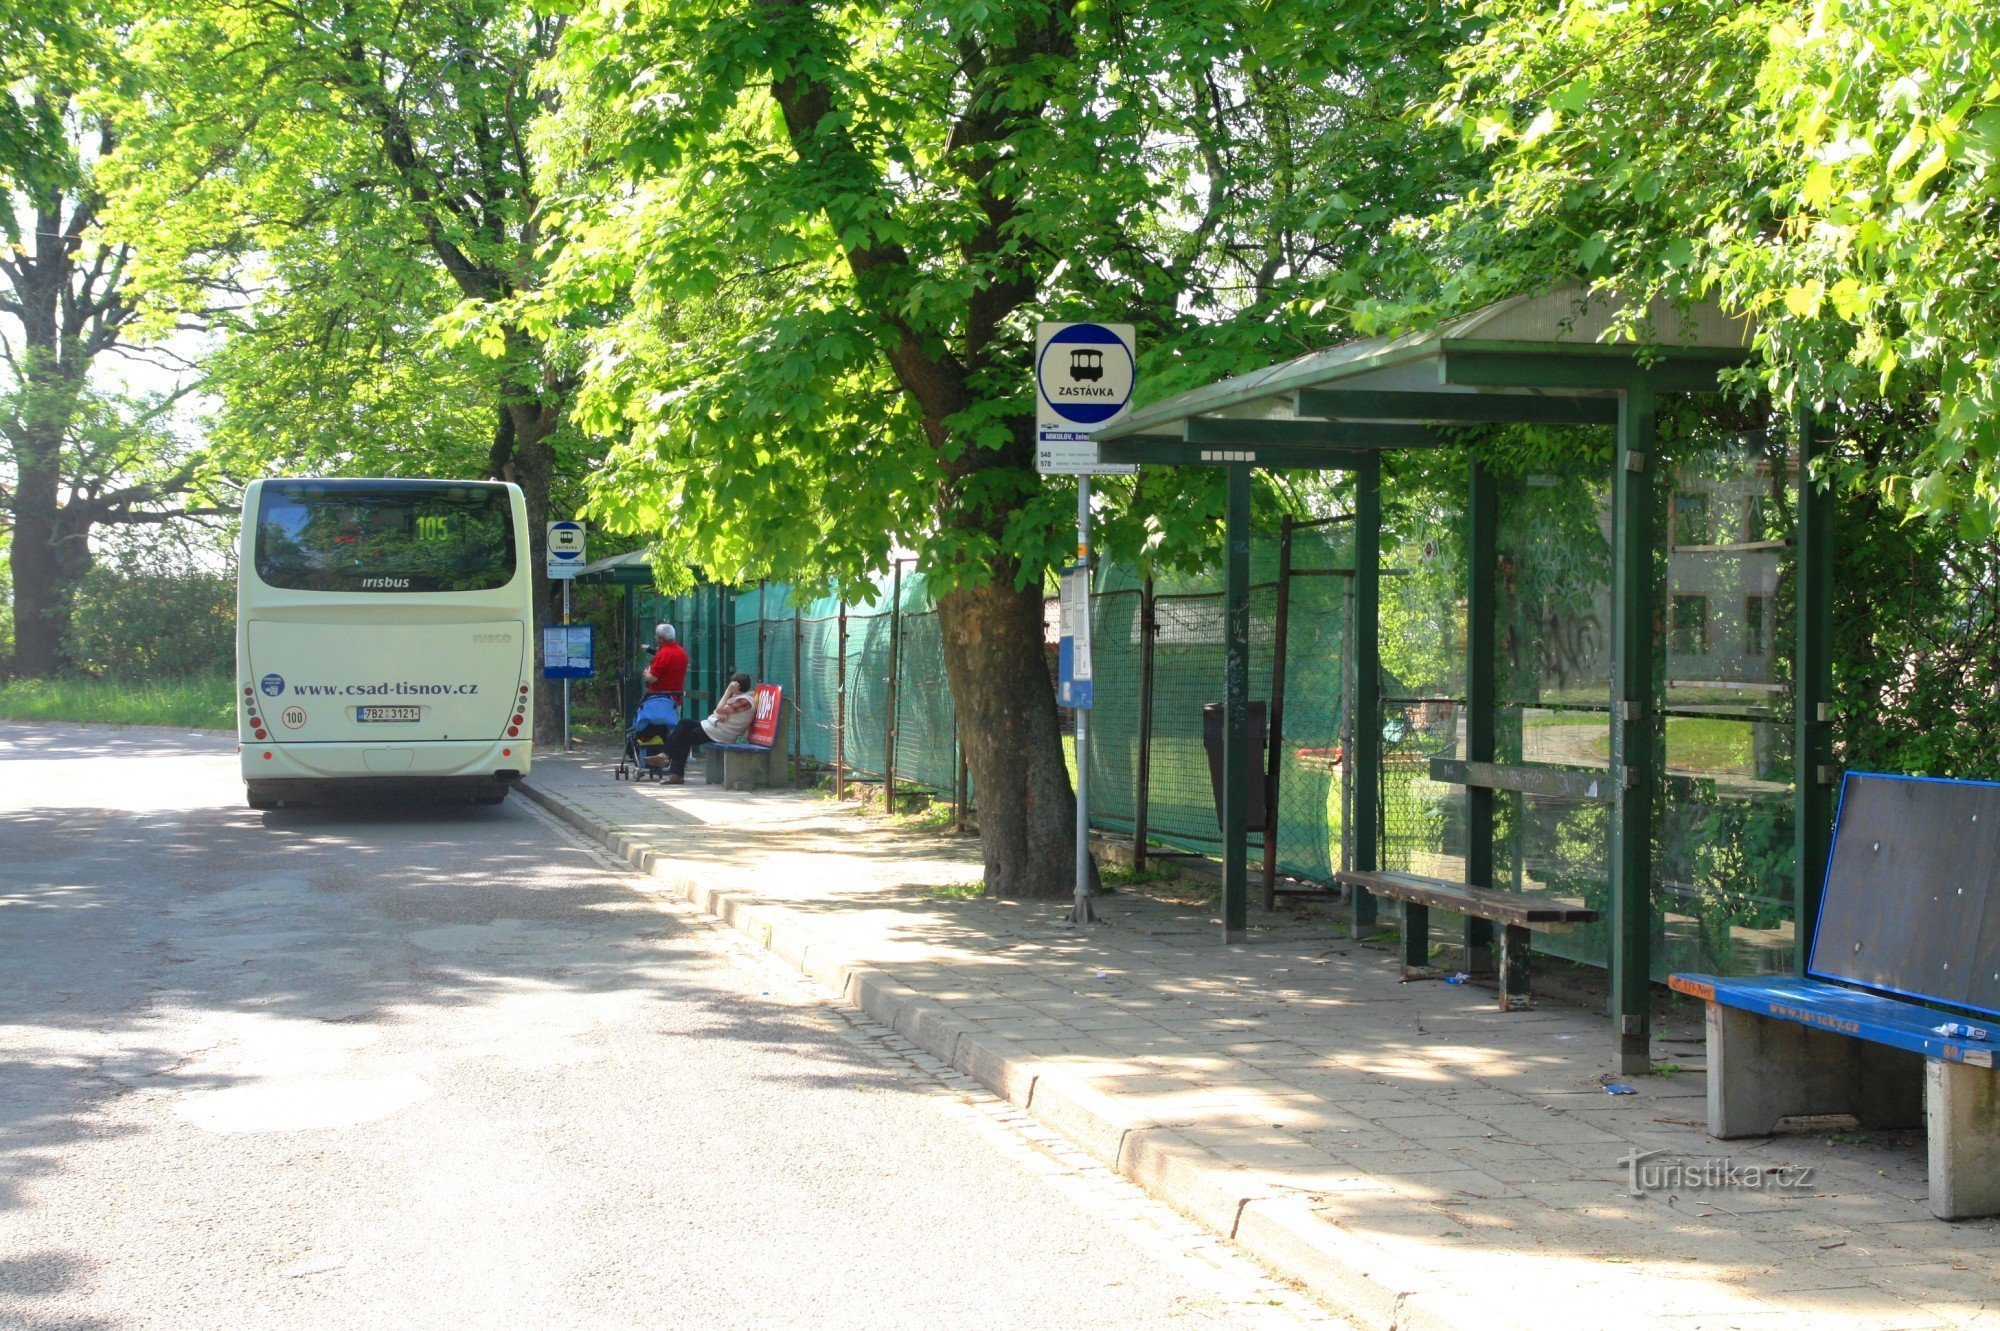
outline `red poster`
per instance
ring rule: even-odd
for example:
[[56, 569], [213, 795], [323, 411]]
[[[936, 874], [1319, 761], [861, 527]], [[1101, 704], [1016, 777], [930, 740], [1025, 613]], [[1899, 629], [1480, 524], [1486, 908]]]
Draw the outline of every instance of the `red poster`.
[[748, 742], [754, 745], [769, 747], [774, 745], [777, 735], [782, 698], [781, 686], [767, 684], [756, 685], [753, 718], [748, 734]]

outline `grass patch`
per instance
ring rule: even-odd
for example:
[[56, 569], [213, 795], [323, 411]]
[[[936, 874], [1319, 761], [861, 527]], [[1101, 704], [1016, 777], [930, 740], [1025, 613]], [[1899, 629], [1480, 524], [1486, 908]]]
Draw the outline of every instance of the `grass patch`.
[[953, 808], [950, 802], [934, 801], [923, 795], [898, 792], [897, 803], [903, 807], [888, 814], [889, 820], [897, 827], [920, 831], [946, 831], [953, 823]]
[[982, 897], [985, 891], [982, 883], [960, 883], [956, 884], [924, 885], [918, 889], [922, 896], [933, 898], [968, 900]]
[[1671, 1062], [1659, 1062], [1652, 1065], [1652, 1075], [1664, 1077], [1670, 1077], [1684, 1073], [1685, 1068], [1677, 1063]]
[[199, 728], [234, 729], [235, 721], [232, 678], [226, 674], [174, 680], [112, 681], [90, 678], [43, 680], [17, 680], [0, 684], [0, 718], [15, 720], [45, 720]]
[[1174, 880], [1180, 877], [1178, 869], [1171, 866], [1151, 866], [1141, 869], [1113, 865], [1099, 864], [1099, 882], [1106, 886], [1113, 887], [1130, 886]]

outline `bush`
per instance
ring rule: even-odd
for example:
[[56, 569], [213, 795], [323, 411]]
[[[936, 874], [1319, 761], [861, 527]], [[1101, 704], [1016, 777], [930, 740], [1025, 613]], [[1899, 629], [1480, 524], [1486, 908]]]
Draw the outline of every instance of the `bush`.
[[234, 673], [235, 590], [233, 577], [224, 573], [194, 570], [142, 571], [102, 565], [89, 571], [78, 590], [68, 643], [69, 652], [80, 669], [128, 680], [138, 676], [157, 679]]

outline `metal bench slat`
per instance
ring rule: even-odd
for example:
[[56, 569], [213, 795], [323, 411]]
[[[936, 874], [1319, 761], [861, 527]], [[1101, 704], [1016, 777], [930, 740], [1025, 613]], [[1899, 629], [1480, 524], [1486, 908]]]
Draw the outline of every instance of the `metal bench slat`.
[[1597, 910], [1517, 893], [1393, 871], [1342, 870], [1335, 874], [1336, 881], [1396, 900], [1403, 900], [1501, 922], [1519, 925], [1592, 923], [1600, 917]]
[[1995, 1044], [1939, 1035], [1933, 1028], [1951, 1022], [1979, 1024], [1979, 1019], [1960, 1017], [1932, 1008], [1816, 980], [1787, 977], [1738, 978], [1698, 974], [1670, 975], [1669, 986], [1679, 993], [1753, 1013], [1901, 1049], [1944, 1061], [1995, 1067]]

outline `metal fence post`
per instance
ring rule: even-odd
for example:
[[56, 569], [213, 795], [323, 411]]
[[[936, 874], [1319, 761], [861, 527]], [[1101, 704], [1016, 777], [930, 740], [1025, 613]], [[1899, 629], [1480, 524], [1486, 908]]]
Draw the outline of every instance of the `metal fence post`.
[[1271, 682], [1267, 722], [1267, 762], [1264, 776], [1266, 820], [1262, 872], [1263, 908], [1267, 913], [1275, 909], [1278, 860], [1279, 804], [1284, 703], [1286, 676], [1291, 572], [1293, 555], [1294, 519], [1287, 514], [1282, 518], [1280, 551], [1277, 579]]
[[793, 784], [797, 785], [805, 766], [802, 753], [802, 706], [805, 694], [803, 682], [803, 651], [801, 611], [796, 585], [788, 584], [794, 607], [792, 616], [793, 644], [791, 724], [791, 756]]
[[846, 669], [848, 633], [847, 612], [843, 593], [837, 592], [838, 621], [837, 634], [836, 691], [836, 710], [834, 744], [835, 790], [837, 799], [845, 799], [847, 766], [845, 760], [846, 710]]
[[1157, 636], [1155, 582], [1149, 574], [1142, 583], [1140, 615], [1140, 671], [1138, 717], [1138, 742], [1134, 802], [1134, 870], [1143, 872], [1147, 865], [1153, 716], [1155, 643]]
[[884, 812], [894, 812], [896, 762], [897, 712], [902, 616], [901, 598], [902, 560], [893, 562], [890, 638], [885, 705], [884, 792]]
[[766, 646], [768, 619], [766, 604], [768, 581], [760, 577], [758, 588], [758, 624], [756, 680], [760, 683], [765, 681], [767, 668], [767, 659]]

